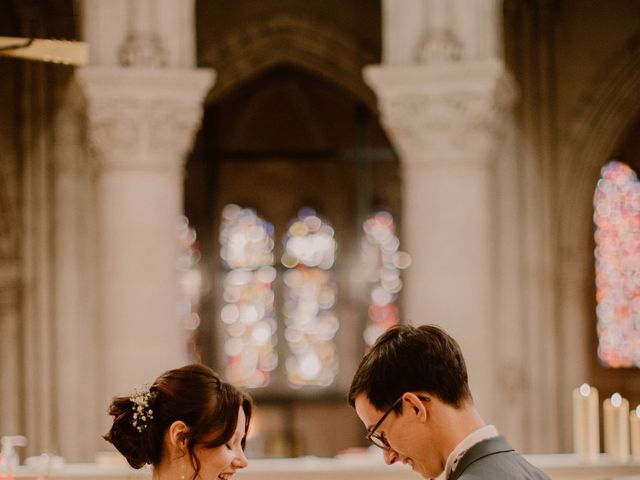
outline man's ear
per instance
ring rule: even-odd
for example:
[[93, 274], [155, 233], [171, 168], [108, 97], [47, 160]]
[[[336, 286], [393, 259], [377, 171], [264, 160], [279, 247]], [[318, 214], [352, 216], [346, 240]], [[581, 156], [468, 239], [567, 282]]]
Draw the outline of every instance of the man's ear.
[[167, 431], [167, 437], [170, 447], [177, 453], [184, 454], [187, 452], [186, 439], [186, 435], [189, 429], [186, 424], [182, 421], [179, 420], [172, 423]]
[[428, 417], [428, 411], [424, 401], [420, 397], [414, 393], [410, 392], [406, 392], [403, 396], [403, 402], [405, 402], [405, 408], [409, 408], [416, 415], [420, 421], [425, 421]]

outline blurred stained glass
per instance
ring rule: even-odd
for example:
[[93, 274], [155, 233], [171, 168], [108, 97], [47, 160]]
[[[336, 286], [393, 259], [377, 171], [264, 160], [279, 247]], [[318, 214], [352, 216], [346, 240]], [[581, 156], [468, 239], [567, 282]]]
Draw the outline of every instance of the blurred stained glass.
[[364, 234], [361, 243], [361, 255], [365, 277], [368, 288], [368, 317], [363, 335], [366, 351], [374, 344], [377, 338], [389, 328], [399, 322], [399, 312], [398, 297], [403, 285], [400, 272], [411, 264], [411, 258], [407, 253], [399, 250], [400, 243], [396, 234], [396, 226], [392, 215], [386, 211], [378, 211], [365, 220], [362, 226]]
[[281, 259], [282, 265], [287, 269], [283, 276], [286, 293], [283, 308], [285, 323], [285, 337], [288, 349], [286, 361], [286, 374], [289, 384], [294, 387], [311, 386], [328, 386], [334, 382], [338, 369], [338, 360], [335, 339], [340, 323], [334, 312], [337, 293], [336, 284], [332, 270], [336, 257], [336, 242], [333, 228], [310, 208], [303, 208], [296, 219], [291, 223], [284, 238], [284, 252]]
[[596, 187], [594, 198], [596, 293], [597, 306], [598, 356], [603, 364], [610, 367], [640, 367], [640, 185], [636, 173], [626, 164], [613, 160], [602, 168], [601, 175]]
[[201, 256], [200, 249], [195, 229], [190, 226], [188, 218], [184, 216], [179, 216], [176, 227], [178, 246], [178, 252], [176, 265], [178, 274], [178, 302], [177, 306], [178, 314], [186, 334], [188, 360], [197, 362], [201, 360], [200, 354], [197, 344], [197, 331], [200, 325], [200, 319], [198, 312], [202, 289], [202, 273], [199, 266]]
[[226, 271], [223, 287], [223, 306], [220, 312], [220, 317], [224, 326], [225, 336], [224, 346], [226, 379], [237, 385], [253, 388], [267, 386], [271, 378], [271, 374], [278, 364], [278, 356], [276, 351], [277, 323], [275, 315], [273, 283], [276, 278], [276, 271], [274, 267], [274, 255], [273, 226], [259, 217], [254, 210], [231, 204], [223, 208], [220, 235], [221, 255]]

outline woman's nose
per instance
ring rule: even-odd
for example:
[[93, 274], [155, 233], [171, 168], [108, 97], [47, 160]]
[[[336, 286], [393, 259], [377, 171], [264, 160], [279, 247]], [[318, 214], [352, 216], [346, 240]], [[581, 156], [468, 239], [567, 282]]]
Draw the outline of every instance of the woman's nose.
[[239, 452], [234, 459], [234, 467], [238, 469], [243, 468], [244, 468], [248, 465], [248, 461], [243, 450], [240, 449]]

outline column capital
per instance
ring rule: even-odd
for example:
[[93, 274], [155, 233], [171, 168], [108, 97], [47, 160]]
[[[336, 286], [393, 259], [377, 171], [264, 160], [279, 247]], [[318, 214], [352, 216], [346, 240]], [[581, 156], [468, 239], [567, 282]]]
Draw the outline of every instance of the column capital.
[[363, 73], [367, 82], [378, 96], [382, 122], [401, 154], [402, 159], [409, 163], [458, 163], [483, 165], [493, 157], [494, 148], [501, 138], [506, 126], [511, 124], [506, 120], [517, 97], [515, 83], [499, 59], [459, 62], [434, 65], [379, 65], [367, 67]]
[[141, 68], [96, 67], [90, 66], [77, 71], [77, 78], [84, 91], [87, 101], [88, 139], [100, 169], [173, 170], [182, 168], [186, 153], [202, 115], [202, 103], [207, 91], [212, 87], [215, 76], [214, 71], [205, 69], [187, 70]]

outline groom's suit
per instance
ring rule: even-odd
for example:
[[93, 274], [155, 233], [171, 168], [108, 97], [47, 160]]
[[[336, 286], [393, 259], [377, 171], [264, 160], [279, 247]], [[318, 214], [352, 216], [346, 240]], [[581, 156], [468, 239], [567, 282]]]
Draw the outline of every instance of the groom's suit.
[[503, 436], [498, 436], [480, 442], [469, 449], [461, 458], [456, 468], [450, 476], [448, 480], [472, 480], [487, 479], [500, 480], [504, 479], [533, 480], [549, 480], [548, 476], [543, 472], [529, 463], [511, 447]]

